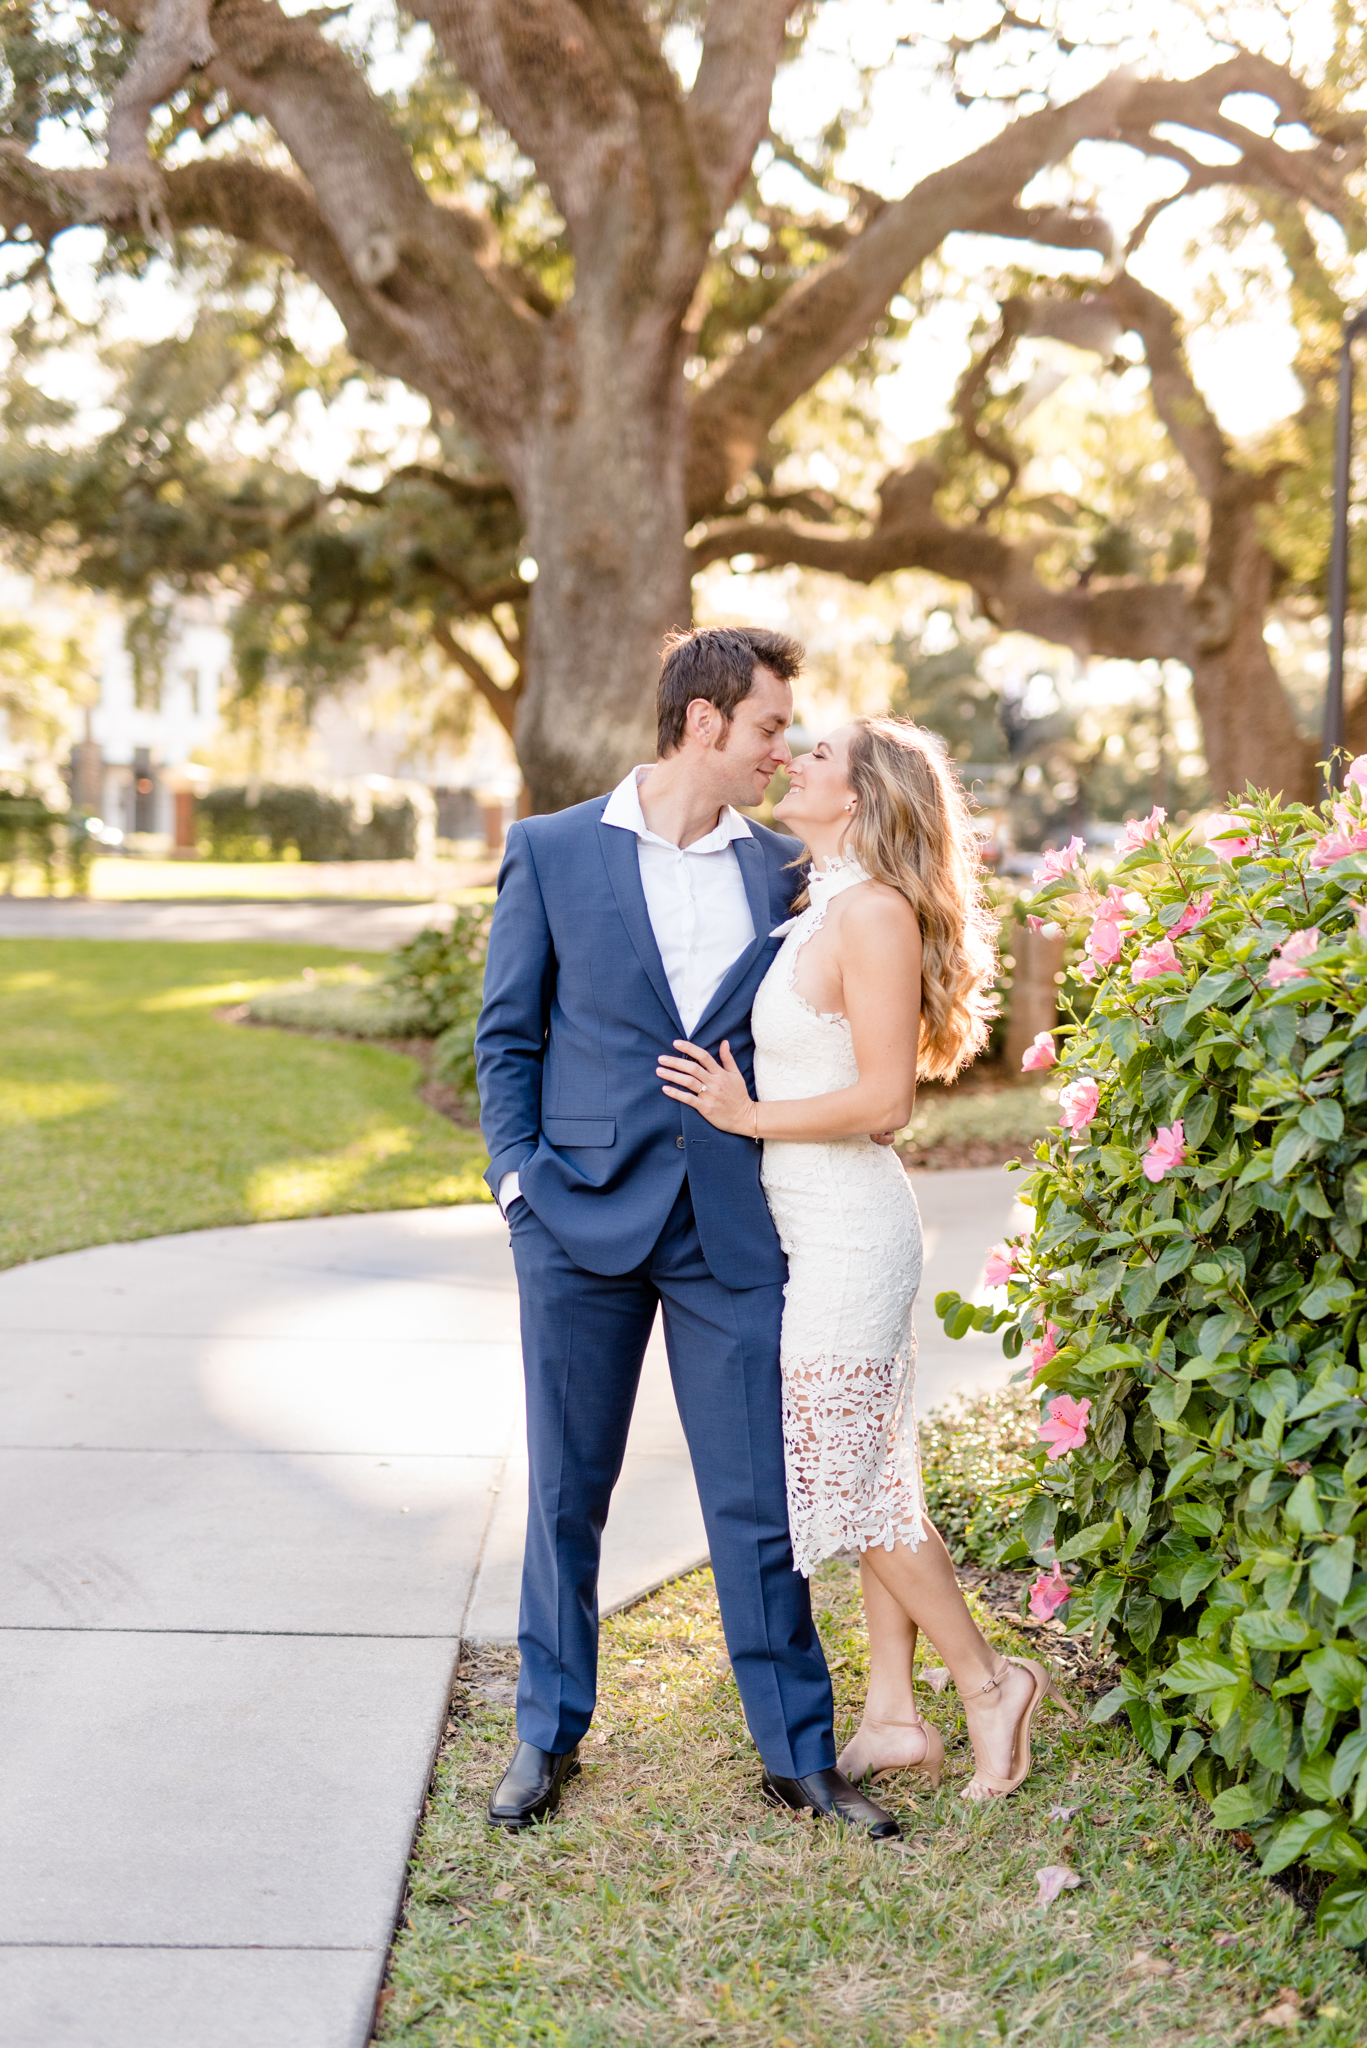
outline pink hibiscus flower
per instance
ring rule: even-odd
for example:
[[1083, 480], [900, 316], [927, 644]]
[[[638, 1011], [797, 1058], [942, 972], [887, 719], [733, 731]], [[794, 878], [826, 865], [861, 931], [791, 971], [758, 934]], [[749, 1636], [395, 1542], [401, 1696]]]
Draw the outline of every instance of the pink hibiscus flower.
[[1121, 950], [1123, 931], [1128, 928], [1128, 917], [1123, 890], [1112, 884], [1105, 900], [1098, 908], [1085, 944], [1085, 952], [1098, 967], [1107, 967], [1115, 961]]
[[1015, 1269], [1019, 1253], [1019, 1246], [998, 1243], [989, 1248], [985, 1264], [985, 1285], [990, 1288], [1006, 1285]]
[[1050, 1446], [1046, 1457], [1050, 1463], [1082, 1446], [1086, 1440], [1091, 1404], [1088, 1398], [1079, 1402], [1067, 1395], [1060, 1395], [1048, 1404], [1047, 1418], [1039, 1425], [1038, 1437]]
[[1141, 1162], [1141, 1169], [1145, 1178], [1155, 1184], [1161, 1181], [1169, 1171], [1174, 1170], [1182, 1164], [1186, 1153], [1182, 1120], [1178, 1119], [1169, 1127], [1159, 1127]]
[[1084, 852], [1084, 841], [1075, 835], [1064, 848], [1046, 852], [1040, 867], [1035, 870], [1032, 879], [1039, 884], [1046, 884], [1075, 871], [1078, 858]]
[[1347, 806], [1337, 802], [1333, 807], [1332, 814], [1335, 830], [1316, 841], [1311, 862], [1316, 868], [1323, 868], [1353, 853], [1367, 849], [1367, 829], [1358, 826]]
[[1277, 988], [1294, 979], [1306, 977], [1308, 970], [1299, 963], [1317, 950], [1321, 942], [1319, 928], [1312, 928], [1291, 934], [1276, 950], [1266, 972], [1266, 980], [1271, 987]]
[[1367, 789], [1367, 754], [1356, 756], [1350, 764], [1345, 775], [1345, 786]]
[[1045, 1031], [1037, 1034], [1022, 1057], [1022, 1072], [1042, 1071], [1052, 1067], [1058, 1062], [1052, 1034]]
[[1051, 1322], [1046, 1324], [1045, 1334], [1032, 1346], [1032, 1360], [1031, 1375], [1032, 1379], [1056, 1356], [1059, 1348], [1057, 1341], [1062, 1332]]
[[1131, 967], [1131, 981], [1137, 984], [1152, 978], [1181, 971], [1181, 964], [1169, 937], [1142, 947]]
[[1181, 917], [1170, 933], [1170, 937], [1176, 938], [1191, 930], [1208, 915], [1213, 903], [1213, 891], [1207, 891], [1194, 901], [1189, 902]]
[[1160, 806], [1155, 805], [1146, 820], [1127, 820], [1123, 833], [1116, 843], [1116, 851], [1119, 856], [1136, 850], [1153, 840], [1166, 822], [1167, 816], [1166, 810]]
[[1079, 1137], [1096, 1117], [1099, 1101], [1099, 1085], [1092, 1077], [1084, 1076], [1062, 1088], [1060, 1092], [1060, 1123]]
[[1071, 1587], [1062, 1573], [1060, 1565], [1055, 1560], [1051, 1575], [1040, 1574], [1031, 1586], [1029, 1600], [1030, 1613], [1038, 1620], [1047, 1621], [1071, 1598]]
[[1219, 857], [1228, 860], [1252, 851], [1257, 842], [1245, 821], [1229, 814], [1217, 814], [1208, 820], [1205, 829], [1206, 843]]

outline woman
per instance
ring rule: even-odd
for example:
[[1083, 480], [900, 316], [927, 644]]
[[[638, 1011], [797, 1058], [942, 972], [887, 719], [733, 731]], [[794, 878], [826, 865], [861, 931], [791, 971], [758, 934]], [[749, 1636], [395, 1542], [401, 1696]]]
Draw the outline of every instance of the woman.
[[657, 1067], [668, 1096], [691, 1104], [713, 1125], [763, 1142], [762, 1181], [789, 1264], [781, 1344], [788, 1500], [795, 1564], [804, 1574], [833, 1553], [857, 1548], [870, 1643], [870, 1687], [861, 1725], [837, 1766], [852, 1780], [909, 1767], [939, 1786], [944, 1744], [916, 1708], [912, 1675], [918, 1629], [923, 1628], [948, 1667], [963, 1700], [976, 1768], [964, 1795], [975, 1800], [1014, 1792], [1029, 1773], [1032, 1716], [1053, 1685], [1038, 1662], [998, 1655], [973, 1622], [942, 1539], [925, 1514], [912, 1398], [915, 1355], [911, 1311], [921, 1272], [921, 1229], [913, 1192], [897, 1157], [864, 1134], [904, 1126], [912, 1112], [917, 1074], [948, 1079], [980, 1049], [987, 1035], [994, 956], [977, 882], [977, 844], [966, 803], [933, 738], [906, 720], [861, 718], [834, 732], [796, 765], [775, 816], [800, 834], [812, 859], [806, 891], [753, 1007], [755, 1102], [725, 1044], [721, 1062], [683, 1040]]

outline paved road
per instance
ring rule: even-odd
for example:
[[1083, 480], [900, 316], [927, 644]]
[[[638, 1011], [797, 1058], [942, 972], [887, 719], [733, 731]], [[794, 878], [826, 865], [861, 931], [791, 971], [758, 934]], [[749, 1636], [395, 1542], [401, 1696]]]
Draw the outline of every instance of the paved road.
[[68, 899], [0, 898], [0, 938], [90, 938], [140, 940], [259, 941], [334, 946], [353, 951], [387, 952], [429, 924], [449, 922], [450, 906], [434, 903], [376, 903], [335, 901], [253, 902], [176, 901], [119, 903]]
[[[515, 1288], [505, 1231], [495, 1210], [475, 1207], [258, 1225], [80, 1252], [0, 1273], [0, 1618], [8, 1683], [0, 1691], [0, 2044], [25, 2048], [363, 2048], [461, 1640], [513, 1636], [525, 1493]], [[657, 1335], [604, 1545], [603, 1605], [620, 1605], [703, 1557], [702, 1523]], [[1008, 1225], [1012, 1195], [1001, 1172], [920, 1175], [929, 1289], [978, 1284], [985, 1245]], [[919, 1405], [1007, 1373], [990, 1339], [949, 1348], [926, 1314]]]

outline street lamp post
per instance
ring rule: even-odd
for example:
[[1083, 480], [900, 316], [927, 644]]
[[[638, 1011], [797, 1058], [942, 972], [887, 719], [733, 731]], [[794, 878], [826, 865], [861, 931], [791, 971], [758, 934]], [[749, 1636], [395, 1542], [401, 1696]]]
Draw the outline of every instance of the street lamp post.
[[1353, 343], [1367, 328], [1367, 305], [1345, 319], [1340, 358], [1336, 430], [1333, 520], [1329, 583], [1330, 638], [1323, 741], [1326, 795], [1341, 787], [1343, 732], [1343, 684], [1349, 573], [1348, 555], [1354, 387]]

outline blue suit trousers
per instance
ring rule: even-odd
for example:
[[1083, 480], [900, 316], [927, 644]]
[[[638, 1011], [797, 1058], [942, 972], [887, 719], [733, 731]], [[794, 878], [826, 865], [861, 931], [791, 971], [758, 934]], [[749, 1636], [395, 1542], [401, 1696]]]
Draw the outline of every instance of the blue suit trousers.
[[797, 1777], [834, 1765], [831, 1683], [812, 1617], [807, 1581], [794, 1571], [789, 1538], [782, 1442], [779, 1337], [783, 1291], [777, 1282], [737, 1291], [719, 1285], [703, 1259], [687, 1179], [648, 1258], [627, 1274], [604, 1276], [578, 1267], [523, 1200], [513, 1204], [510, 1225], [520, 1292], [531, 1494], [519, 1620], [518, 1736], [554, 1754], [572, 1749], [589, 1727], [596, 1702], [599, 1562], [602, 1531], [621, 1466], [645, 1348], [661, 1304], [669, 1366], [701, 1500], [726, 1640], [751, 1736], [770, 1771]]

